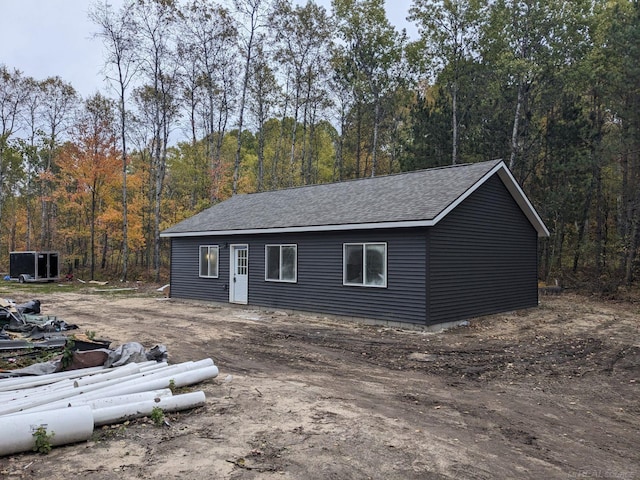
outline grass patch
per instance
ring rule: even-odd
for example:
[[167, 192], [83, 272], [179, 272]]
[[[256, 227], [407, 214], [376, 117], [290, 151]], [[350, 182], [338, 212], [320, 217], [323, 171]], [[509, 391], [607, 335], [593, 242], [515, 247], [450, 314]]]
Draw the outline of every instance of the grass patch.
[[57, 293], [63, 290], [66, 292], [83, 291], [84, 285], [68, 282], [31, 283], [21, 283], [13, 281], [8, 281], [0, 281], [0, 295], [5, 297], [30, 296], [41, 294], [46, 294]]
[[91, 295], [103, 295], [113, 296], [164, 297], [163, 293], [157, 291], [158, 286], [150, 283], [136, 282], [124, 282], [114, 281], [105, 285], [101, 285], [87, 282], [83, 283], [76, 280], [71, 282], [62, 281], [47, 283], [21, 283], [13, 281], [0, 281], [0, 298], [7, 298], [14, 299], [20, 303], [23, 299], [29, 299], [36, 298], [43, 295], [59, 293], [77, 293]]

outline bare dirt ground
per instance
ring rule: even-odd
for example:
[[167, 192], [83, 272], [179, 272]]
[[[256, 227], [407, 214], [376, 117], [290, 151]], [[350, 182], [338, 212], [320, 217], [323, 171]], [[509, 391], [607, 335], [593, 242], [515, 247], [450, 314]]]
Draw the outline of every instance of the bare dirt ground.
[[216, 379], [196, 386], [206, 392], [207, 406], [169, 416], [170, 427], [158, 427], [146, 419], [96, 430], [91, 442], [55, 448], [47, 455], [26, 453], [0, 459], [0, 477], [13, 480], [30, 478], [122, 480], [144, 478], [183, 479], [579, 479], [640, 479], [640, 304], [603, 301], [570, 294], [542, 297], [540, 308], [491, 316], [471, 321], [469, 326], [438, 333], [394, 329], [314, 316], [163, 299], [160, 295], [73, 293], [61, 292], [16, 300], [41, 299], [44, 313], [56, 315], [117, 344], [136, 340], [148, 348], [160, 343], [167, 347], [170, 363], [212, 358], [221, 371]]

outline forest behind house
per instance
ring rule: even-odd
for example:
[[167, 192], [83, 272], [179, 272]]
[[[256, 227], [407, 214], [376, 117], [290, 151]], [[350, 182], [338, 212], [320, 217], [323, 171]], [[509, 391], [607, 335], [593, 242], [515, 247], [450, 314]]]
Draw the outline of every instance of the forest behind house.
[[7, 272], [10, 250], [55, 250], [61, 253], [63, 275], [69, 268], [84, 279], [167, 280], [170, 244], [159, 236], [162, 230], [233, 195], [501, 158], [507, 164], [550, 230], [550, 237], [539, 241], [539, 280], [604, 293], [635, 285], [640, 269], [640, 2], [636, 0], [412, 0], [408, 21], [417, 27], [416, 39], [389, 23], [383, 0], [332, 0], [330, 10], [316, 4], [283, 0], [126, 0], [116, 8], [101, 0], [90, 4], [89, 15], [104, 54], [104, 90], [83, 99], [64, 78], [32, 79], [10, 65], [0, 65], [0, 271]]

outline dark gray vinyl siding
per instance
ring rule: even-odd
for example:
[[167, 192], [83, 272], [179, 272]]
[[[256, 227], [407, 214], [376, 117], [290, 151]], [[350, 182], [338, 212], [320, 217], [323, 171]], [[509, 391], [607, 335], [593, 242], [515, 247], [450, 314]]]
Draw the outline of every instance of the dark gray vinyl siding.
[[477, 316], [530, 307], [537, 305], [537, 233], [519, 208], [498, 176], [494, 176], [471, 195], [429, 232], [429, 314], [428, 323], [439, 323], [459, 320]]
[[[229, 278], [229, 248], [224, 248], [225, 240], [203, 237], [172, 238], [171, 249], [171, 260], [170, 289], [171, 297], [209, 301], [227, 302], [229, 298], [228, 286]], [[199, 278], [199, 249], [200, 245], [219, 245], [219, 263], [218, 267], [219, 275], [217, 279]]]
[[[424, 229], [409, 229], [400, 231], [388, 230], [352, 232], [328, 232], [295, 234], [240, 236], [217, 238], [172, 238], [171, 297], [228, 302], [229, 260], [229, 248], [220, 248], [219, 279], [198, 279], [198, 245], [249, 244], [249, 304], [280, 309], [292, 309], [403, 322], [424, 324], [426, 316], [425, 298], [426, 234]], [[343, 286], [343, 244], [353, 242], [387, 242], [387, 288]], [[297, 244], [297, 283], [290, 283], [265, 281], [265, 244]]]

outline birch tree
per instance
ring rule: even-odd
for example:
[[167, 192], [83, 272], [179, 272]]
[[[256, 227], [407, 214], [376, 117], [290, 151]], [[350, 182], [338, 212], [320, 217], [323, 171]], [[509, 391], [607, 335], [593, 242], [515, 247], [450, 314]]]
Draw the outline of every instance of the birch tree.
[[[238, 68], [235, 54], [238, 37], [238, 31], [228, 10], [211, 2], [195, 1], [186, 6], [181, 37], [178, 46], [183, 63], [183, 74], [186, 80], [184, 90], [189, 99], [192, 144], [201, 134], [205, 140], [206, 152], [209, 162], [211, 186], [210, 193], [210, 203], [219, 202], [223, 168], [221, 155], [223, 141], [234, 104], [234, 93]], [[202, 132], [197, 132], [200, 123]]]
[[139, 64], [144, 84], [134, 90], [134, 94], [140, 107], [140, 117], [145, 119], [145, 124], [150, 130], [150, 157], [153, 182], [153, 229], [152, 242], [154, 251], [153, 264], [156, 280], [160, 278], [160, 237], [161, 205], [166, 172], [167, 152], [171, 133], [179, 113], [178, 102], [178, 67], [175, 56], [175, 22], [177, 13], [175, 0], [139, 0], [135, 5], [135, 27], [140, 39], [136, 60]]
[[[322, 106], [322, 101], [328, 97], [326, 86], [328, 78], [333, 25], [325, 9], [309, 1], [303, 6], [292, 6], [288, 0], [282, 0], [277, 3], [271, 20], [276, 40], [275, 59], [283, 65], [287, 77], [286, 82], [290, 86], [293, 121], [291, 132], [289, 161], [291, 168], [291, 183], [295, 184], [294, 178], [299, 174], [293, 170], [298, 166], [300, 179], [304, 185], [312, 182], [311, 152], [307, 131], [313, 129], [312, 115]], [[301, 137], [302, 145], [301, 152], [298, 159], [297, 154], [299, 137]], [[302, 134], [298, 133], [298, 126], [301, 122]]]
[[[365, 99], [371, 107], [372, 124], [371, 159], [370, 175], [375, 176], [377, 172], [379, 133], [382, 117], [382, 98], [395, 88], [400, 74], [398, 68], [401, 64], [406, 35], [398, 33], [387, 19], [383, 0], [332, 0], [333, 11], [338, 23], [339, 44], [337, 54], [339, 58], [337, 62], [343, 64], [343, 78], [357, 93], [353, 97]], [[360, 108], [365, 105], [360, 104], [355, 107]]]
[[24, 103], [26, 96], [25, 81], [21, 72], [17, 70], [11, 70], [4, 65], [0, 65], [0, 218], [2, 218], [2, 211], [3, 205], [7, 191], [7, 186], [6, 182], [12, 168], [12, 161], [13, 153], [9, 146], [9, 142], [12, 136], [19, 127], [20, 114], [24, 107]]
[[243, 65], [241, 71], [240, 99], [238, 109], [237, 138], [233, 174], [232, 195], [237, 194], [240, 169], [245, 110], [253, 61], [255, 54], [256, 44], [265, 40], [262, 32], [267, 25], [270, 4], [269, 0], [234, 0], [239, 34], [239, 50]]
[[458, 161], [459, 153], [459, 127], [462, 120], [459, 107], [459, 96], [460, 90], [464, 83], [465, 67], [473, 58], [477, 58], [481, 19], [484, 12], [484, 0], [414, 0], [414, 4], [410, 10], [410, 19], [417, 23], [424, 51], [426, 63], [430, 68], [427, 74], [433, 76], [445, 70], [447, 74], [445, 80], [449, 91], [451, 106], [451, 129], [452, 133], [451, 152], [451, 163], [455, 165]]
[[527, 126], [526, 124], [536, 106], [536, 96], [554, 68], [561, 68], [571, 56], [571, 50], [575, 49], [576, 38], [571, 27], [575, 19], [576, 10], [589, 7], [581, 0], [574, 2], [560, 2], [529, 0], [498, 0], [492, 4], [488, 14], [488, 20], [483, 26], [481, 46], [483, 60], [501, 80], [503, 90], [514, 94], [512, 116], [509, 159], [508, 163], [509, 169], [527, 171], [526, 160], [522, 156], [527, 137], [523, 133]]
[[121, 153], [122, 191], [122, 230], [123, 234], [122, 249], [122, 280], [127, 281], [129, 252], [128, 243], [128, 194], [127, 175], [128, 161], [127, 138], [127, 99], [132, 80], [134, 80], [138, 70], [136, 58], [137, 41], [133, 16], [133, 3], [129, 2], [123, 4], [119, 11], [115, 12], [109, 3], [95, 3], [89, 13], [90, 18], [99, 29], [95, 36], [101, 40], [105, 50], [105, 72], [107, 80], [116, 92], [118, 100], [119, 126], [119, 132]]
[[51, 249], [54, 228], [55, 210], [51, 197], [53, 189], [55, 155], [74, 117], [79, 101], [79, 96], [71, 84], [64, 81], [59, 77], [52, 77], [42, 81], [41, 86], [43, 91], [41, 109], [45, 145], [43, 170], [40, 176], [41, 186], [41, 231], [40, 248]]
[[[255, 123], [257, 140], [257, 157], [256, 188], [258, 192], [263, 191], [266, 183], [265, 178], [265, 149], [266, 137], [265, 126], [267, 121], [274, 112], [278, 104], [280, 95], [279, 88], [275, 75], [268, 63], [263, 46], [259, 45], [257, 49], [256, 61], [254, 63], [249, 87], [251, 95], [251, 99], [249, 103], [249, 108]], [[278, 185], [277, 180], [273, 174], [269, 185]]]

